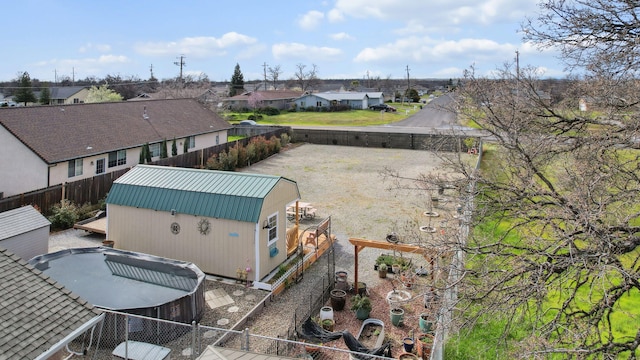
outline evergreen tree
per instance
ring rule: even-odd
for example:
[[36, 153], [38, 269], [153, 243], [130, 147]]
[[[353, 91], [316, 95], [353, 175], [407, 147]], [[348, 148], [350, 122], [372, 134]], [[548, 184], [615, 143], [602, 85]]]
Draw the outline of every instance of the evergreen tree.
[[172, 156], [176, 156], [178, 153], [177, 147], [176, 140], [177, 139], [173, 138], [172, 146], [172, 150], [171, 152]]
[[183, 143], [183, 153], [187, 153], [189, 148], [189, 138], [185, 138], [184, 142]]
[[241, 94], [244, 90], [244, 81], [242, 72], [241, 72], [239, 64], [237, 63], [235, 67], [233, 75], [231, 79], [231, 84], [230, 89], [229, 96], [234, 96], [238, 94]]
[[51, 97], [49, 88], [48, 84], [44, 84], [41, 90], [40, 94], [39, 103], [43, 105], [47, 105], [50, 103]]
[[168, 157], [167, 148], [167, 142], [164, 138], [161, 144], [161, 150], [160, 148], [161, 153], [160, 154], [160, 158], [166, 158]]
[[147, 142], [144, 146], [144, 149], [146, 161], [147, 163], [151, 163], [152, 161], [151, 151], [150, 150], [149, 145]]
[[144, 144], [140, 151], [139, 158], [139, 164], [144, 164], [145, 162], [145, 147]]
[[20, 84], [20, 88], [14, 93], [14, 98], [17, 103], [24, 103], [25, 107], [29, 103], [35, 103], [37, 99], [36, 98], [31, 88], [32, 84], [31, 85], [31, 80], [28, 72], [24, 72], [19, 78]]

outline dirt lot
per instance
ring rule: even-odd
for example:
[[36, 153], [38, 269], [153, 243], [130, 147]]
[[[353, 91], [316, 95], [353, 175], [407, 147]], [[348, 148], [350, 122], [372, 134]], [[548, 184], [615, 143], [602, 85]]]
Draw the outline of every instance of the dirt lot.
[[[284, 176], [297, 182], [301, 195], [301, 201], [312, 203], [319, 213], [316, 219], [301, 222], [301, 228], [315, 224], [318, 220], [330, 216], [332, 221], [332, 233], [337, 235], [339, 251], [338, 268], [353, 271], [353, 247], [348, 241], [350, 237], [383, 240], [391, 232], [403, 233], [408, 222], [416, 223], [416, 227], [430, 225], [438, 226], [443, 219], [450, 219], [455, 206], [455, 201], [442, 202], [429, 208], [428, 194], [414, 190], [390, 190], [394, 185], [391, 180], [383, 178], [382, 173], [386, 168], [396, 171], [403, 177], [411, 178], [423, 173], [435, 172], [440, 162], [431, 152], [410, 150], [348, 147], [304, 144], [282, 152], [263, 162], [240, 171]], [[360, 276], [364, 278], [374, 278], [378, 275], [373, 270], [370, 253], [374, 253], [373, 261], [381, 251], [373, 249], [366, 249], [361, 252], [361, 261]], [[430, 219], [423, 214], [430, 209], [439, 212], [439, 217]], [[413, 185], [408, 180], [404, 185]]]
[[[420, 235], [419, 227], [428, 225], [439, 228], [437, 234], [421, 233], [425, 238], [441, 235], [441, 222], [445, 219], [451, 220], [455, 211], [456, 195], [452, 190], [447, 190], [443, 199], [436, 204], [430, 201], [430, 194], [414, 190], [391, 190], [393, 183], [381, 175], [386, 167], [396, 171], [403, 177], [409, 178], [436, 170], [440, 162], [432, 153], [422, 151], [331, 146], [305, 144], [293, 147], [263, 162], [241, 170], [247, 172], [279, 175], [296, 181], [301, 194], [301, 201], [312, 203], [318, 210], [318, 216], [313, 220], [306, 220], [301, 223], [301, 229], [316, 224], [319, 220], [330, 216], [332, 220], [332, 233], [337, 235], [336, 254], [336, 270], [348, 271], [350, 282], [354, 281], [354, 247], [347, 240], [353, 237], [384, 241], [389, 232], [404, 233], [409, 225]], [[422, 277], [410, 291], [413, 299], [403, 304], [405, 312], [404, 322], [399, 326], [392, 326], [386, 296], [391, 290], [404, 288], [396, 275], [390, 275], [385, 279], [380, 279], [374, 268], [375, 259], [382, 253], [390, 253], [386, 250], [366, 248], [359, 253], [359, 280], [366, 283], [373, 306], [371, 317], [383, 320], [386, 325], [385, 333], [388, 340], [392, 340], [395, 356], [401, 348], [402, 338], [413, 332], [418, 332], [418, 320], [420, 313], [424, 311], [423, 295], [431, 285], [428, 277]], [[296, 285], [277, 299], [278, 303], [265, 308], [262, 314], [250, 323], [252, 333], [274, 336], [282, 332], [274, 326], [280, 317], [289, 315], [282, 308], [294, 308], [305, 300], [305, 291]], [[351, 294], [344, 311], [334, 313], [336, 330], [347, 330], [356, 335], [362, 323], [349, 309]], [[419, 255], [402, 254], [415, 259], [413, 264], [426, 264]], [[423, 212], [434, 211], [440, 215], [430, 220]], [[346, 348], [340, 340], [332, 345], [341, 348]]]

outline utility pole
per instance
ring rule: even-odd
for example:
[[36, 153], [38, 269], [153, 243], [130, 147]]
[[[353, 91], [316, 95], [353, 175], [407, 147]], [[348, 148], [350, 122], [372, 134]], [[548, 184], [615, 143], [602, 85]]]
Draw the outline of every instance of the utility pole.
[[186, 64], [184, 61], [185, 57], [184, 55], [180, 55], [182, 56], [178, 57], [179, 61], [174, 62], [174, 64], [180, 67], [180, 73], [179, 77], [181, 84], [183, 81], [183, 67], [187, 65]]
[[264, 88], [266, 92], [267, 90], [267, 74], [266, 72], [267, 66], [266, 62], [263, 63], [264, 79]]
[[54, 69], [54, 83], [57, 87], [58, 78], [57, 77], [57, 69]]
[[409, 95], [410, 87], [410, 79], [409, 68], [407, 64], [406, 68], [407, 76], [407, 90], [404, 97], [402, 102], [404, 103], [404, 98], [408, 96]]
[[72, 86], [76, 85], [75, 84], [75, 69], [76, 68], [72, 67]]

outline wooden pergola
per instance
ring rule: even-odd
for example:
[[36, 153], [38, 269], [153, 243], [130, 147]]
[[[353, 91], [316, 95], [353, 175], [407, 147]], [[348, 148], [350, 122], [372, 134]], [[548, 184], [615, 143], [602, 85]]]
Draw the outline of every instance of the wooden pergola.
[[434, 257], [432, 252], [420, 246], [416, 245], [407, 244], [365, 239], [357, 238], [349, 238], [349, 242], [354, 245], [354, 254], [355, 258], [354, 267], [354, 281], [355, 293], [358, 293], [358, 264], [359, 252], [367, 247], [390, 250], [404, 252], [417, 253], [422, 255], [430, 265], [430, 272], [432, 280], [434, 280]]

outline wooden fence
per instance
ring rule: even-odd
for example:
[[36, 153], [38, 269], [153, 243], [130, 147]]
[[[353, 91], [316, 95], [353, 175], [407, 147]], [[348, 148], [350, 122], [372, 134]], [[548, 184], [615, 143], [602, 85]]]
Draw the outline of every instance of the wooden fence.
[[[128, 168], [84, 179], [57, 185], [13, 196], [0, 199], [0, 212], [10, 210], [27, 205], [32, 205], [37, 208], [46, 216], [50, 216], [52, 207], [64, 199], [68, 200], [77, 205], [90, 204], [97, 204], [106, 197], [114, 181], [131, 169]], [[290, 133], [290, 127], [261, 127], [266, 131], [236, 141], [215, 146], [155, 161], [151, 164], [166, 166], [194, 168], [202, 168], [210, 157], [223, 151], [227, 151], [238, 143], [246, 147], [253, 137], [262, 136], [268, 139], [274, 136], [279, 137], [284, 133]], [[242, 128], [234, 131], [230, 131], [230, 135], [237, 135], [242, 134]]]

